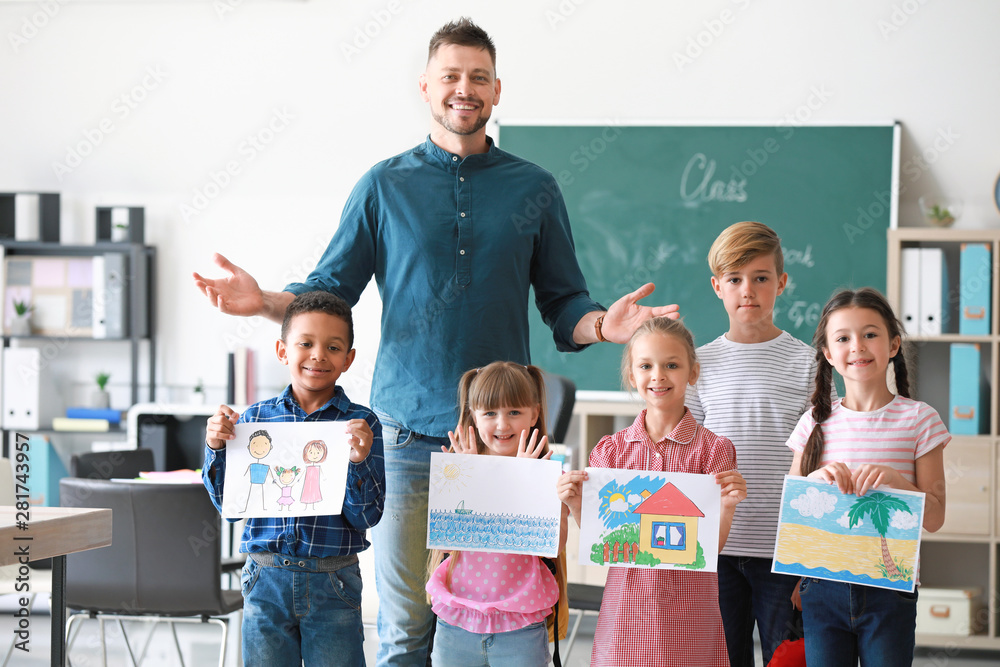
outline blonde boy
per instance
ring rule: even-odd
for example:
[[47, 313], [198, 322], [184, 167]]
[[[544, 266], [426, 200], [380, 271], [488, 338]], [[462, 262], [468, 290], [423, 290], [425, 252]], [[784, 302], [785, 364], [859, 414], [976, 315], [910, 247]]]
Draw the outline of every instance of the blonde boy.
[[798, 626], [790, 599], [798, 579], [770, 573], [783, 479], [792, 458], [785, 444], [801, 415], [808, 409], [815, 369], [813, 348], [778, 328], [773, 322], [774, 304], [787, 285], [780, 239], [772, 229], [758, 222], [738, 222], [722, 232], [710, 248], [708, 259], [713, 274], [711, 284], [726, 309], [730, 323], [728, 332], [696, 350], [702, 371], [696, 385], [688, 389], [686, 402], [697, 422], [734, 442], [739, 469], [747, 482], [747, 499], [736, 508], [729, 539], [719, 558], [719, 599], [731, 666], [753, 666], [753, 629], [756, 622], [760, 636], [763, 664], [768, 664], [777, 646]]

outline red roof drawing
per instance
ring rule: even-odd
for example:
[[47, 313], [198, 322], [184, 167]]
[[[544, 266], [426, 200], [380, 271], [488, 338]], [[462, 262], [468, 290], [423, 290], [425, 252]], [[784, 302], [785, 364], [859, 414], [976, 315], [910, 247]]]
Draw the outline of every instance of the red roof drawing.
[[704, 517], [704, 515], [694, 503], [671, 483], [667, 483], [658, 491], [649, 497], [632, 511], [638, 514], [645, 514]]

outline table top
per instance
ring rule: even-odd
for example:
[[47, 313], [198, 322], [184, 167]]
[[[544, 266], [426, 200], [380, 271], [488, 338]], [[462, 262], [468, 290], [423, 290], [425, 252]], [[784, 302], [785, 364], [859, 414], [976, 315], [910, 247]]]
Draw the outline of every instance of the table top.
[[32, 506], [27, 512], [29, 516], [26, 529], [19, 527], [18, 522], [23, 521], [24, 513], [11, 506], [0, 506], [0, 566], [17, 563], [22, 548], [26, 548], [30, 560], [34, 561], [112, 545], [112, 510], [105, 508], [75, 508]]

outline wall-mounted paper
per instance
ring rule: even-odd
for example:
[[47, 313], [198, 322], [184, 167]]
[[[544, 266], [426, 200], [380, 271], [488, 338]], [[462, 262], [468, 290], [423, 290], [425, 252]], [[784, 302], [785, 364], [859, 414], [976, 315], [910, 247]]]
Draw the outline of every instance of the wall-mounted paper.
[[863, 497], [841, 493], [837, 487], [824, 481], [792, 476], [785, 476], [772, 572], [832, 580], [913, 592], [915, 585], [925, 497], [922, 493], [883, 488], [869, 490]]
[[555, 461], [499, 456], [432, 453], [428, 505], [428, 549], [435, 549], [495, 552], [557, 557], [562, 506], [556, 492], [556, 483], [561, 473], [561, 465]]
[[235, 439], [227, 443], [222, 516], [228, 518], [308, 516], [341, 514], [349, 464], [350, 448], [344, 422], [272, 422], [240, 423], [235, 426]]
[[667, 569], [688, 569], [706, 572], [717, 572], [719, 527], [721, 506], [720, 489], [713, 475], [593, 468], [587, 468], [589, 479], [583, 484], [582, 515], [580, 535], [580, 564], [640, 567]]

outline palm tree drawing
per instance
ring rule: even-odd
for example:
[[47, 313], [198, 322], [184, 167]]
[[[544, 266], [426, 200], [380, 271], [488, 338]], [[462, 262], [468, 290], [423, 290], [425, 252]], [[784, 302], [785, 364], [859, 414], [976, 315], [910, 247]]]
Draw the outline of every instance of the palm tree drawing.
[[849, 509], [849, 528], [853, 528], [857, 524], [867, 515], [870, 516], [871, 520], [881, 539], [881, 546], [882, 558], [889, 580], [902, 577], [889, 552], [886, 536], [889, 526], [889, 515], [891, 510], [903, 511], [912, 514], [907, 504], [898, 498], [877, 492], [873, 492], [858, 498]]

